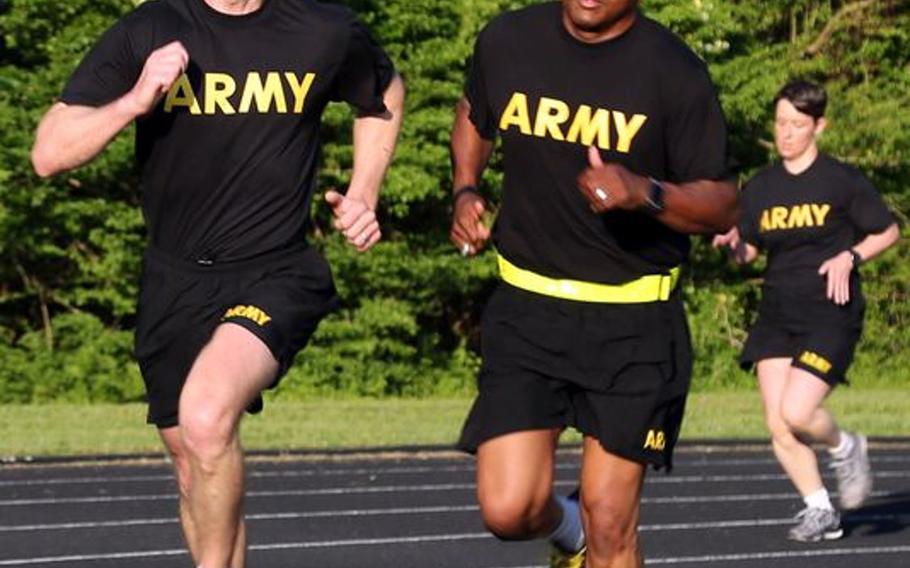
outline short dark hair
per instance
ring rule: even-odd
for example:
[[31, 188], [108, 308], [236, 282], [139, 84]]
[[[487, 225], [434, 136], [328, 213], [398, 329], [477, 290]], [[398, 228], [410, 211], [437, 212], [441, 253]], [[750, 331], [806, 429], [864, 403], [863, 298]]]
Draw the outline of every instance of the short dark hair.
[[789, 83], [779, 90], [774, 100], [775, 107], [780, 100], [786, 100], [792, 104], [800, 112], [811, 116], [816, 120], [824, 116], [827, 104], [827, 95], [823, 87], [803, 80], [797, 80]]

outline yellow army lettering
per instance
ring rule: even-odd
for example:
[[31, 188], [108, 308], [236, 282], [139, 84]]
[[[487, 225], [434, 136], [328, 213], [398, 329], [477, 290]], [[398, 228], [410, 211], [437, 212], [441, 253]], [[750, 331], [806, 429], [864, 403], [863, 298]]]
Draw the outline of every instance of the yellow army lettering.
[[[246, 76], [237, 106], [230, 100], [238, 91], [238, 83], [234, 77], [226, 73], [209, 72], [204, 74], [200, 93], [196, 93], [186, 74], [181, 75], [170, 88], [165, 98], [164, 111], [171, 114], [179, 107], [187, 108], [192, 115], [213, 115], [217, 113], [228, 115], [250, 113], [253, 106], [259, 114], [270, 112], [274, 108], [274, 112], [280, 114], [301, 114], [309, 91], [316, 77], [315, 73], [307, 73], [301, 77], [291, 72], [270, 72], [263, 74], [253, 71]], [[289, 108], [288, 103], [289, 98], [293, 98], [293, 106]], [[286, 92], [285, 83], [291, 93]], [[201, 106], [199, 96], [203, 97]]]
[[760, 223], [760, 232], [807, 227], [823, 227], [831, 208], [831, 204], [820, 204], [812, 203], [789, 206], [776, 206], [766, 209], [762, 213]]
[[654, 430], [649, 430], [643, 448], [659, 451], [664, 450], [666, 442], [665, 433], [661, 430]]
[[615, 131], [616, 136], [615, 151], [622, 153], [629, 153], [632, 143], [649, 117], [642, 114], [634, 114], [630, 119], [624, 112], [581, 105], [573, 110], [565, 101], [541, 96], [532, 121], [527, 94], [514, 91], [500, 118], [499, 128], [504, 131], [515, 126], [524, 135], [546, 138], [589, 146], [594, 145], [604, 150], [611, 150], [611, 134]]
[[799, 356], [799, 361], [808, 366], [819, 371], [824, 374], [828, 373], [832, 367], [832, 364], [825, 358], [811, 351], [805, 351]]
[[248, 319], [258, 324], [259, 326], [263, 326], [272, 320], [264, 311], [257, 307], [252, 305], [238, 305], [227, 310], [222, 319], [226, 319], [234, 317], [240, 317]]

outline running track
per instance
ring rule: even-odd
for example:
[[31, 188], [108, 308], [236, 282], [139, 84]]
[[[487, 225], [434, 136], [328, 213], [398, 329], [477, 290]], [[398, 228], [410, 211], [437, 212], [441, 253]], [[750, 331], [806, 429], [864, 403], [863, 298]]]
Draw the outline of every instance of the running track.
[[[546, 548], [539, 543], [500, 543], [483, 531], [473, 499], [473, 462], [453, 452], [421, 450], [323, 455], [257, 456], [249, 471], [247, 507], [251, 568], [543, 568]], [[677, 467], [671, 475], [649, 473], [644, 493], [641, 534], [649, 566], [764, 568], [894, 568], [910, 566], [910, 440], [877, 440], [871, 447], [877, 483], [873, 498], [864, 508], [845, 516], [846, 537], [839, 541], [809, 545], [787, 542], [784, 534], [799, 504], [765, 445], [683, 445], [677, 452]], [[190, 567], [175, 517], [175, 493], [167, 465], [156, 458], [142, 461], [100, 460], [86, 463], [0, 464], [0, 566], [114, 568]], [[572, 489], [577, 472], [577, 451], [560, 452], [557, 489], [564, 494]]]

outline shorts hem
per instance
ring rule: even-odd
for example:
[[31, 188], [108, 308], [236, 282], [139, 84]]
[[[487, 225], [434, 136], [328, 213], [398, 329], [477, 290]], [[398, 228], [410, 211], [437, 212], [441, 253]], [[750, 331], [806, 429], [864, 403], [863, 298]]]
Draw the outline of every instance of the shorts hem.
[[805, 371], [826, 384], [832, 388], [840, 384], [846, 383], [846, 377], [842, 375], [824, 375], [816, 369], [800, 362], [795, 357], [791, 365], [791, 367]]
[[160, 430], [166, 429], [178, 426], [179, 422], [178, 417], [174, 416], [173, 417], [155, 418], [151, 416], [147, 416], [146, 423], [155, 427]]
[[464, 435], [455, 443], [455, 448], [471, 455], [475, 455], [479, 446], [495, 438], [520, 432], [525, 432], [558, 428], [559, 429], [565, 429], [573, 426], [560, 422], [550, 424], [518, 425], [498, 429], [471, 436]]
[[565, 429], [572, 428], [576, 430], [584, 436], [596, 439], [607, 453], [632, 461], [649, 466], [658, 471], [665, 469], [669, 473], [673, 468], [672, 459], [673, 448], [666, 450], [659, 455], [645, 455], [633, 450], [623, 450], [607, 443], [595, 434], [585, 432], [570, 424], [557, 423], [557, 424], [509, 428], [488, 433], [468, 439], [462, 438], [455, 444], [455, 448], [470, 455], [476, 455], [479, 446], [489, 441], [499, 437], [514, 433], [557, 428]]
[[607, 442], [597, 435], [592, 433], [585, 432], [579, 429], [579, 431], [583, 436], [592, 438], [597, 440], [605, 452], [612, 455], [649, 466], [658, 471], [665, 468], [668, 473], [672, 470], [672, 454], [675, 446], [666, 449], [659, 454], [645, 454], [633, 449], [623, 449]]

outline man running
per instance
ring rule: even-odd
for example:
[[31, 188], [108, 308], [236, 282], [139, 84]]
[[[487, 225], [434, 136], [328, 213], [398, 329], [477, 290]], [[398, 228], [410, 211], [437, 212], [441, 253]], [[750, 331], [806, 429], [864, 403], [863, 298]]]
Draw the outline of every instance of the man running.
[[[670, 468], [691, 376], [691, 348], [677, 278], [690, 246], [686, 234], [726, 231], [737, 219], [736, 188], [728, 179], [725, 121], [705, 66], [675, 35], [640, 13], [636, 0], [564, 0], [536, 5], [497, 17], [484, 28], [477, 41], [463, 100], [458, 104], [452, 137], [454, 206], [451, 240], [465, 256], [482, 250], [490, 234], [481, 217], [489, 207], [476, 188], [499, 135], [505, 172], [502, 200], [493, 234], [503, 281], [487, 305], [482, 322], [482, 365], [477, 396], [458, 445], [477, 454], [477, 491], [484, 523], [503, 540], [549, 537], [556, 547], [553, 566], [641, 567], [637, 531], [640, 495], [646, 465]], [[570, 425], [584, 434], [580, 497], [584, 536], [573, 499], [553, 498], [554, 454], [561, 431]]]
[[245, 564], [245, 541], [242, 511], [244, 466], [237, 428], [245, 409], [260, 410], [262, 390], [274, 387], [337, 299], [328, 264], [306, 241], [310, 204], [314, 195], [321, 114], [329, 100], [345, 100], [360, 112], [354, 122], [354, 168], [346, 195], [328, 191], [325, 197], [335, 213], [335, 225], [358, 251], [366, 251], [381, 238], [375, 213], [380, 185], [392, 155], [400, 125], [404, 90], [387, 56], [348, 9], [304, 0], [154, 0], [143, 3], [108, 30], [74, 72], [60, 97], [40, 122], [32, 155], [35, 170], [44, 177], [77, 167], [95, 158], [122, 129], [136, 122], [136, 152], [143, 183], [143, 211], [149, 227], [136, 326], [136, 351], [149, 398], [148, 422], [156, 425], [175, 466], [180, 489], [180, 518], [190, 553], [197, 565], [206, 568], [242, 568]]

